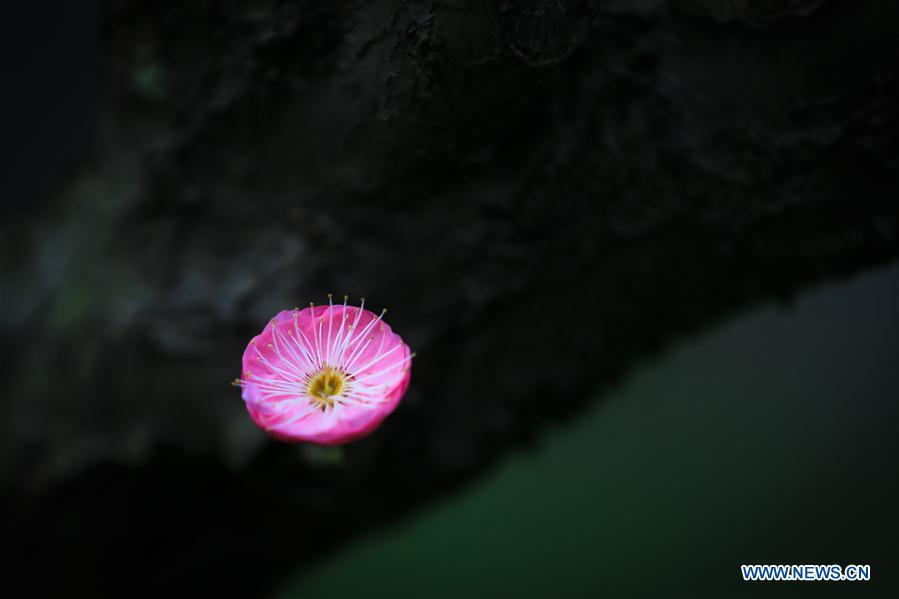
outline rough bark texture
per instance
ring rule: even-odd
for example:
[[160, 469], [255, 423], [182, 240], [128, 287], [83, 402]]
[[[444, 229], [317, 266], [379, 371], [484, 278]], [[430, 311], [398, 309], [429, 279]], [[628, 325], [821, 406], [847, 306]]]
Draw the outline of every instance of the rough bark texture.
[[[804, 285], [896, 257], [899, 157], [898, 7], [889, 2], [755, 1], [472, 1], [173, 3], [110, 0], [103, 7], [99, 131], [90, 162], [62, 185], [48, 210], [21, 209], [2, 223], [1, 369], [6, 388], [0, 409], [0, 479], [4, 500], [3, 544], [24, 564], [23, 575], [57, 591], [77, 583], [113, 589], [137, 577], [151, 590], [189, 587], [247, 589], [373, 525], [396, 517], [468, 479], [509, 448], [530, 442], [544, 428], [574, 415], [637, 362], [681, 335], [712, 325], [752, 303], [788, 296]], [[327, 292], [361, 295], [390, 309], [390, 322], [418, 353], [408, 398], [377, 433], [337, 454], [270, 443], [250, 424], [232, 380], [238, 373], [243, 345], [276, 310], [324, 299]]]

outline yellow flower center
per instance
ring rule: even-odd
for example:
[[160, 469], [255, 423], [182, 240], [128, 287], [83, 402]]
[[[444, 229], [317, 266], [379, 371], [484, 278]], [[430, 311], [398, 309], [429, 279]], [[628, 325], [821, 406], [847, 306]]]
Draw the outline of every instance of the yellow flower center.
[[344, 373], [329, 366], [325, 366], [321, 371], [313, 376], [309, 382], [308, 387], [308, 392], [313, 403], [323, 410], [327, 407], [333, 407], [336, 398], [343, 389], [346, 383]]

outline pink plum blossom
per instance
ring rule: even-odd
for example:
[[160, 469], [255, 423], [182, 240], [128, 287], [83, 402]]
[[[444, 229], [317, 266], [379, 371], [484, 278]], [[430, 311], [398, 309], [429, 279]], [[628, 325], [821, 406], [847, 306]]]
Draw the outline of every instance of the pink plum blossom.
[[249, 344], [242, 357], [243, 376], [234, 383], [242, 388], [242, 396], [252, 420], [272, 437], [286, 441], [306, 441], [324, 445], [336, 445], [346, 443], [369, 434], [395, 409], [409, 386], [412, 354], [408, 346], [383, 320], [385, 310], [378, 316], [364, 309], [364, 298], [360, 307], [348, 306], [346, 296], [343, 304], [332, 304], [329, 294], [329, 304], [279, 312]]

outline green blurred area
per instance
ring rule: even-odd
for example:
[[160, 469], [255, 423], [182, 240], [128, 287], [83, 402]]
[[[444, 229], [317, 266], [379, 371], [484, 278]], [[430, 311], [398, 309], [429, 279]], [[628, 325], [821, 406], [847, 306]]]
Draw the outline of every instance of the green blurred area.
[[[536, 449], [512, 455], [468, 490], [389, 529], [377, 531], [283, 586], [277, 597], [379, 596], [728, 596], [732, 595], [897, 596], [897, 506], [899, 502], [899, 266], [893, 266], [804, 294], [791, 306], [762, 307], [671, 351], [639, 370], [585, 414], [548, 434]], [[744, 563], [827, 564], [872, 564], [871, 583], [743, 583], [738, 566]]]

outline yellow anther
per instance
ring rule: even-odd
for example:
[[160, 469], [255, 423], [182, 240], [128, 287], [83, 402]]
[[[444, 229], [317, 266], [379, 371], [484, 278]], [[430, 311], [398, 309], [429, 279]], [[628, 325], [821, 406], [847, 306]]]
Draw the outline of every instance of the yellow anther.
[[345, 373], [330, 367], [326, 367], [311, 378], [308, 384], [307, 391], [313, 404], [322, 409], [331, 408], [340, 399], [339, 395], [344, 388], [348, 377]]

